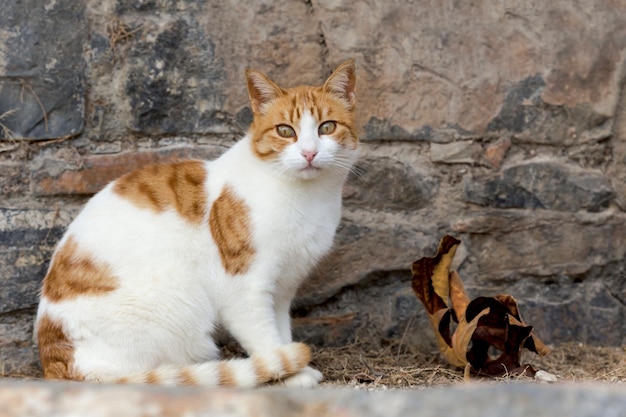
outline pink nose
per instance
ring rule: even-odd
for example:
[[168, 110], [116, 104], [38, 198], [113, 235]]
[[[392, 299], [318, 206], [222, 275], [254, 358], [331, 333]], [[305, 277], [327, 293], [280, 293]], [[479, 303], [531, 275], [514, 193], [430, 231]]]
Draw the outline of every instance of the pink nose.
[[317, 151], [303, 151], [302, 154], [308, 163], [310, 164], [313, 160], [317, 154]]

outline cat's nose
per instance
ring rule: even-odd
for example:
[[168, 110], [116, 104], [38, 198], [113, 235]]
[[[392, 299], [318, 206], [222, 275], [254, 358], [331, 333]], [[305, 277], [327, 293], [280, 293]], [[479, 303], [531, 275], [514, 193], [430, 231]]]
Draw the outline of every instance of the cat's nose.
[[303, 151], [302, 154], [303, 156], [309, 164], [311, 163], [317, 154], [317, 151]]

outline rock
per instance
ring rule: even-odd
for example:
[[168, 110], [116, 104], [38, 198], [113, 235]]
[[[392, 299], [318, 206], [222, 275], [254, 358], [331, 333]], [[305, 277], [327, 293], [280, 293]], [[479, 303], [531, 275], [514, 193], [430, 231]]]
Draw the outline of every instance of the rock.
[[510, 139], [506, 138], [502, 138], [487, 146], [484, 155], [485, 160], [493, 167], [496, 169], [499, 169], [504, 159], [507, 152], [511, 148], [511, 143]]
[[358, 207], [367, 204], [371, 209], [386, 210], [415, 210], [427, 206], [431, 198], [437, 193], [438, 181], [427, 173], [406, 164], [400, 161], [389, 158], [380, 158], [372, 159], [368, 158], [359, 161], [348, 181], [344, 194], [344, 200], [346, 205]]
[[0, 325], [0, 372], [2, 376], [22, 377], [41, 377], [42, 373], [39, 361], [38, 349], [32, 344], [34, 316], [35, 313], [33, 309], [21, 310], [4, 319]]
[[384, 271], [408, 270], [414, 260], [438, 243], [430, 238], [438, 234], [434, 225], [421, 221], [423, 219], [417, 216], [408, 216], [402, 212], [394, 213], [372, 212], [355, 209], [345, 211], [335, 239], [335, 248], [319, 265], [308, 280], [302, 286], [295, 301], [296, 306], [309, 306], [319, 304], [339, 293], [341, 289], [358, 283], [373, 273]]
[[524, 163], [508, 167], [500, 174], [495, 176], [468, 182], [465, 189], [466, 197], [468, 202], [488, 207], [544, 209], [566, 211], [576, 211], [580, 210], [599, 211], [606, 209], [614, 198], [614, 194], [610, 183], [606, 177], [599, 172], [591, 170], [581, 170], [565, 164], [556, 163], [551, 161], [530, 161]]
[[476, 216], [468, 213], [452, 227], [463, 234], [463, 243], [471, 258], [460, 267], [459, 272], [471, 296], [508, 293], [518, 299], [526, 321], [534, 326], [539, 335], [546, 341], [583, 341], [596, 345], [601, 340], [618, 345], [624, 343], [623, 301], [624, 297], [623, 284], [612, 285], [622, 281], [626, 271], [623, 262], [626, 250], [621, 243], [626, 237], [626, 218], [622, 213], [596, 214], [595, 220], [587, 219], [594, 227], [585, 227], [585, 233], [580, 233], [581, 223], [568, 213], [510, 212], [493, 211]]
[[[364, 125], [373, 120], [384, 121], [377, 129], [365, 129], [365, 139], [397, 138], [412, 140], [424, 138], [423, 131], [427, 127], [432, 137], [438, 130], [457, 125], [462, 129], [480, 135], [490, 131], [521, 133], [524, 138], [544, 143], [562, 143], [571, 124], [578, 129], [598, 124], [611, 113], [619, 92], [614, 83], [618, 78], [626, 30], [620, 21], [625, 6], [588, 1], [577, 7], [566, 1], [532, 4], [521, 2], [494, 5], [486, 3], [434, 3], [427, 6], [396, 0], [384, 2], [355, 1], [352, 5], [351, 14], [332, 0], [321, 0], [315, 3], [330, 61], [335, 62], [347, 55], [355, 56], [364, 71], [357, 88], [360, 102], [368, 111], [362, 116]], [[355, 20], [355, 13], [364, 18]]]
[[505, 99], [499, 115], [491, 121], [487, 127], [487, 130], [506, 130], [519, 133], [528, 129], [531, 124], [535, 121], [540, 111], [531, 104], [536, 104], [540, 99], [540, 94], [545, 86], [545, 82], [540, 74], [535, 75], [527, 78], [516, 85], [510, 88]]
[[[250, 118], [246, 116], [248, 103], [244, 74], [246, 68], [253, 66], [266, 73], [281, 85], [322, 82], [322, 73], [328, 69], [324, 62], [313, 57], [322, 57], [323, 50], [317, 21], [310, 18], [310, 5], [306, 3], [274, 2], [270, 6], [247, 0], [234, 9], [227, 4], [192, 1], [180, 2], [175, 6], [162, 2], [142, 2], [140, 6], [118, 5], [117, 12], [124, 23], [138, 32], [127, 42], [124, 63], [128, 70], [121, 74], [132, 117], [128, 122], [130, 129], [142, 133], [153, 134], [165, 132], [182, 133], [241, 134], [247, 129]], [[311, 58], [287, 62], [286, 57], [295, 51]], [[101, 91], [102, 96], [109, 98], [106, 91]]]
[[445, 144], [431, 143], [430, 147], [431, 153], [431, 161], [437, 163], [449, 163], [447, 164], [458, 163], [471, 164], [475, 162], [475, 145], [470, 141], [459, 141]]
[[0, 50], [0, 122], [4, 127], [0, 132], [0, 140], [13, 138], [46, 139], [79, 135], [83, 131], [84, 123], [86, 80], [86, 64], [83, 55], [83, 41], [89, 37], [88, 21], [85, 17], [85, 3], [71, 0], [60, 0], [44, 5], [35, 0], [27, 0], [13, 5], [3, 4], [4, 13], [0, 16], [1, 41], [4, 46]]
[[585, 229], [585, 234], [580, 233], [581, 225], [570, 213], [552, 213], [492, 210], [485, 212], [467, 211], [451, 225], [451, 229], [457, 234], [464, 236], [463, 243], [473, 259], [471, 263], [477, 268], [473, 272], [480, 277], [482, 284], [486, 284], [489, 280], [500, 281], [506, 277], [513, 281], [521, 275], [549, 278], [565, 274], [573, 280], [577, 277], [595, 276], [599, 278], [620, 270], [608, 271], [597, 266], [596, 256], [602, 256], [601, 266], [608, 266], [622, 259], [626, 254], [626, 249], [621, 243], [626, 237], [626, 216], [622, 213], [610, 213], [605, 216], [598, 216]]
[[47, 269], [49, 259], [54, 246], [77, 211], [67, 207], [62, 209], [14, 209], [0, 208], [0, 285], [3, 289], [0, 293], [0, 315], [16, 310], [31, 308], [37, 304], [40, 284]]
[[[146, 21], [142, 22], [141, 31], [146, 31], [131, 47], [127, 56], [129, 71], [126, 92], [129, 98], [132, 111], [131, 129], [142, 133], [211, 133], [240, 132], [241, 128], [231, 116], [223, 112], [225, 71], [223, 61], [215, 54], [215, 46], [209, 36], [196, 24], [192, 25], [184, 19], [178, 19], [163, 25], [151, 25]], [[203, 54], [198, 54], [197, 50], [202, 50]]]
[[626, 211], [626, 83], [623, 83], [621, 88], [620, 99], [617, 105], [613, 130], [614, 134], [611, 140], [611, 145], [613, 149], [612, 160], [608, 169], [608, 175], [615, 190], [616, 198], [616, 202], [622, 209]]
[[[349, 346], [357, 341], [361, 344], [370, 344], [377, 346], [380, 342], [402, 339], [404, 345], [419, 349], [423, 352], [437, 350], [437, 345], [430, 328], [429, 319], [421, 304], [412, 291], [410, 271], [379, 272], [372, 273], [356, 284], [344, 287], [337, 294], [322, 305], [313, 309], [309, 308], [295, 309], [293, 322], [294, 330], [294, 338], [319, 346]], [[385, 306], [376, 314], [372, 314], [372, 306]]]
[[557, 382], [559, 378], [555, 375], [548, 372], [542, 370], [538, 370], [535, 375], [535, 380], [540, 382], [549, 383]]
[[0, 195], [8, 197], [26, 194], [28, 191], [29, 181], [27, 169], [23, 164], [12, 163], [0, 165]]

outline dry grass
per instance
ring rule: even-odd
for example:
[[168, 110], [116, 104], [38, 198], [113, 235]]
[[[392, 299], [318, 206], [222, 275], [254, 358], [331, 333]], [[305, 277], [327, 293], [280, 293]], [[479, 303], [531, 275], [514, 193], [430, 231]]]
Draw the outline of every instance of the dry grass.
[[1, 114], [0, 115], [0, 138], [8, 139], [8, 140], [12, 141], [14, 137], [14, 134], [12, 130], [7, 126], [3, 123], [3, 121], [13, 115], [17, 110], [18, 109], [11, 109]]
[[122, 61], [125, 59], [127, 51], [126, 47], [129, 43], [141, 29], [141, 26], [133, 28], [128, 24], [116, 17], [110, 17], [106, 29], [109, 37], [110, 53], [114, 64]]
[[[356, 389], [375, 390], [404, 389], [419, 389], [434, 386], [447, 386], [464, 382], [464, 371], [447, 365], [437, 352], [427, 353], [412, 350], [398, 343], [393, 343], [382, 347], [370, 347], [359, 345], [331, 348], [317, 348], [314, 352], [313, 366], [317, 367], [325, 376], [322, 386], [329, 387], [352, 387]], [[548, 372], [557, 376], [559, 382], [584, 382], [618, 384], [626, 384], [626, 348], [612, 347], [595, 347], [578, 344], [565, 344], [554, 348], [550, 354], [541, 358], [533, 354], [526, 354], [523, 362], [531, 364], [534, 368]], [[28, 372], [6, 373], [0, 365], [0, 378], [23, 379], [40, 379], [41, 375], [39, 369], [31, 368]], [[491, 381], [502, 383], [513, 381], [532, 381], [532, 378], [512, 376]], [[237, 355], [241, 351], [227, 349], [226, 356]]]
[[[324, 385], [333, 386], [350, 386], [367, 389], [416, 388], [457, 384], [465, 381], [463, 371], [447, 365], [437, 352], [429, 354], [404, 350], [398, 345], [391, 345], [381, 348], [366, 348], [354, 346], [318, 349], [314, 354], [314, 365], [326, 375]], [[610, 347], [595, 347], [578, 344], [565, 344], [554, 348], [550, 354], [541, 358], [532, 354], [525, 354], [523, 362], [531, 364], [535, 368], [556, 375], [559, 382], [583, 382], [626, 383], [626, 348]], [[498, 378], [501, 382], [522, 380], [531, 382], [533, 378], [512, 376], [508, 378]]]

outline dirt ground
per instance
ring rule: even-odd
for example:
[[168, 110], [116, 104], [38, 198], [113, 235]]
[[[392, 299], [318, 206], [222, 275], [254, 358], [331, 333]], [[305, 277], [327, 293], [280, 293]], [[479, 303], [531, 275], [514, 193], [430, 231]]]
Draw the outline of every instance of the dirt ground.
[[[367, 390], [411, 389], [464, 383], [464, 370], [448, 366], [438, 352], [426, 354], [422, 352], [412, 352], [406, 347], [394, 344], [379, 348], [364, 349], [353, 346], [319, 349], [314, 352], [314, 366], [321, 370], [325, 377], [323, 385], [345, 385]], [[626, 347], [596, 347], [570, 343], [553, 347], [552, 352], [543, 358], [529, 352], [524, 354], [522, 363], [532, 365], [535, 369], [544, 371], [556, 376], [558, 382], [590, 382], [620, 384], [626, 384]], [[532, 378], [511, 376], [507, 378], [498, 378], [499, 381], [532, 381]]]
[[[411, 350], [408, 346], [393, 342], [385, 346], [370, 347], [357, 345], [334, 348], [316, 348], [313, 353], [313, 365], [321, 371], [325, 378], [321, 385], [326, 387], [345, 386], [368, 390], [417, 389], [434, 386], [443, 386], [464, 383], [464, 372], [446, 364], [437, 351], [425, 353]], [[591, 382], [617, 384], [626, 384], [626, 347], [596, 347], [573, 343], [553, 347], [550, 354], [543, 357], [527, 352], [523, 357], [523, 363], [532, 365], [535, 369], [544, 371], [556, 376], [558, 382]], [[34, 370], [32, 374], [0, 374], [0, 379], [40, 379], [41, 373]], [[532, 378], [512, 376], [508, 378], [498, 378], [498, 381], [532, 381]]]

